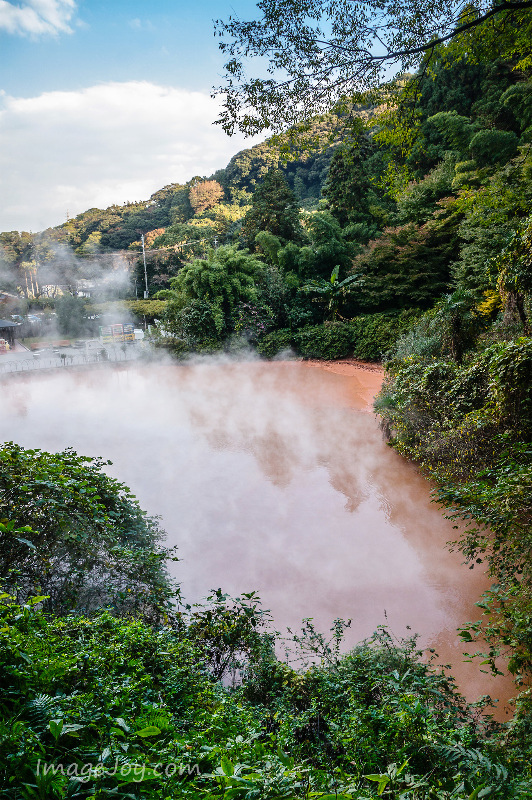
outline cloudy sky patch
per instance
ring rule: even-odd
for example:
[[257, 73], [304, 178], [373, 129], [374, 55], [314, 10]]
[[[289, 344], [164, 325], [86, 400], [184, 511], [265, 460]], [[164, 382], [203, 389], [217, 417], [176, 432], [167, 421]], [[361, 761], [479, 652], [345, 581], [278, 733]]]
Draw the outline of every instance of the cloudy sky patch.
[[64, 222], [67, 210], [71, 216], [93, 207], [148, 199], [151, 193], [172, 182], [185, 182], [196, 175], [208, 175], [227, 164], [231, 156], [254, 142], [238, 137], [228, 138], [214, 122], [220, 109], [210, 96], [213, 85], [219, 84], [224, 60], [215, 37], [212, 19], [235, 13], [251, 18], [256, 10], [255, 0], [203, 0], [200, 4], [182, 0], [160, 0], [150, 5], [140, 0], [0, 0], [0, 230], [38, 230]]
[[219, 127], [211, 124], [218, 114], [218, 104], [206, 94], [147, 82], [130, 81], [92, 86], [78, 91], [52, 91], [30, 98], [0, 97], [0, 170], [2, 181], [11, 188], [0, 196], [0, 230], [22, 229], [35, 231], [65, 222], [67, 212], [73, 216], [89, 208], [147, 199], [154, 191], [172, 182], [185, 182], [195, 175], [207, 175], [224, 166], [238, 150], [252, 143], [236, 137], [229, 139]]
[[36, 36], [63, 33], [72, 33], [72, 29], [69, 24], [77, 7], [74, 0], [29, 0], [25, 2], [16, 4], [5, 0], [0, 0], [0, 29], [8, 33], [17, 35]]

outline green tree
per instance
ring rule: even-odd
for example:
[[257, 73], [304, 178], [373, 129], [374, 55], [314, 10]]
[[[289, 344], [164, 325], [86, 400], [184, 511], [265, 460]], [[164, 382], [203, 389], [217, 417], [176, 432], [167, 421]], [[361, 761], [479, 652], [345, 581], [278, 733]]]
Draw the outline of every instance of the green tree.
[[56, 305], [57, 321], [59, 332], [65, 336], [76, 337], [83, 335], [86, 331], [87, 326], [86, 311], [86, 306], [83, 299], [69, 294], [64, 294], [57, 300]]
[[441, 111], [428, 119], [426, 123], [436, 128], [440, 133], [449, 147], [463, 155], [467, 153], [469, 145], [475, 133], [479, 130], [479, 126], [472, 123], [470, 119], [460, 115], [455, 111], [451, 111], [445, 112]]
[[3, 271], [6, 275], [9, 288], [17, 288], [24, 293], [27, 298], [36, 296], [40, 293], [37, 278], [38, 267], [37, 256], [42, 255], [38, 251], [41, 237], [25, 232], [12, 231], [0, 233], [0, 264], [5, 265]]
[[172, 337], [171, 341], [164, 340], [164, 344], [169, 346], [173, 353], [178, 356], [197, 349], [203, 349], [210, 350], [219, 347], [221, 337], [226, 333], [222, 329], [221, 333], [217, 325], [220, 316], [215, 316], [217, 311], [208, 301], [196, 299], [186, 299], [181, 295], [171, 291], [162, 319], [162, 325], [166, 336]]
[[10, 263], [16, 263], [31, 257], [33, 242], [32, 234], [26, 232], [10, 231], [0, 233], [0, 244], [2, 248], [2, 258]]
[[400, 223], [413, 222], [420, 224], [427, 222], [433, 215], [439, 211], [438, 202], [452, 194], [453, 181], [455, 177], [456, 160], [451, 153], [447, 152], [440, 164], [421, 180], [410, 183], [405, 188], [397, 197], [397, 217]]
[[22, 261], [19, 265], [20, 273], [23, 275], [25, 287], [25, 292], [26, 298], [36, 298], [39, 294], [39, 290], [37, 280], [37, 262], [33, 259], [30, 261]]
[[444, 297], [436, 307], [436, 312], [433, 319], [433, 323], [441, 339], [443, 353], [448, 352], [457, 363], [461, 365], [464, 352], [474, 344], [476, 336], [480, 329], [480, 321], [478, 316], [475, 312], [475, 298], [473, 294], [462, 289], [458, 289], [451, 294]]
[[408, 224], [386, 229], [381, 237], [369, 243], [366, 249], [354, 259], [353, 270], [364, 280], [354, 301], [356, 302], [355, 311], [359, 309], [371, 311], [404, 308], [428, 308], [449, 289], [451, 266], [458, 253], [457, 229], [460, 218], [452, 204], [448, 203], [423, 225]]
[[519, 124], [521, 131], [527, 130], [532, 124], [532, 82], [529, 80], [515, 84], [506, 90], [500, 99], [502, 104], [507, 108], [511, 109]]
[[254, 192], [252, 198], [252, 206], [245, 215], [242, 229], [244, 237], [250, 248], [254, 246], [256, 234], [263, 230], [276, 236], [284, 243], [302, 238], [302, 231], [299, 216], [299, 206], [295, 195], [288, 185], [285, 178], [280, 170], [270, 170]]
[[516, 155], [519, 141], [517, 136], [513, 131], [490, 130], [481, 130], [474, 135], [469, 144], [470, 154], [480, 167], [488, 166], [492, 166], [499, 163], [505, 163]]
[[[468, 179], [457, 197], [456, 206], [463, 217], [459, 227], [460, 253], [453, 267], [453, 277], [456, 285], [474, 292], [481, 299], [484, 292], [496, 289], [498, 274], [496, 263], [499, 256], [515, 232], [529, 215], [532, 201], [532, 158], [526, 149], [522, 155], [501, 166], [486, 178], [476, 183]], [[478, 171], [470, 174], [478, 178]]]
[[309, 282], [302, 286], [302, 291], [307, 294], [317, 295], [314, 300], [325, 305], [326, 309], [326, 314], [330, 320], [334, 322], [339, 312], [339, 308], [341, 303], [349, 292], [354, 288], [354, 284], [360, 283], [361, 279], [356, 275], [352, 275], [339, 282], [338, 278], [340, 268], [338, 264], [332, 271], [329, 281], [319, 280], [314, 280]]
[[255, 244], [258, 251], [267, 262], [271, 264], [277, 265], [279, 261], [279, 252], [282, 247], [281, 240], [273, 234], [267, 231], [260, 231], [256, 235], [255, 240]]
[[180, 267], [186, 260], [190, 260], [194, 257], [199, 257], [204, 256], [209, 247], [212, 246], [216, 232], [214, 225], [206, 220], [204, 225], [195, 225], [190, 223], [176, 223], [168, 227], [165, 232], [156, 238], [154, 242], [154, 248], [173, 248]]
[[323, 191], [329, 209], [343, 228], [352, 224], [352, 234], [356, 240], [366, 243], [377, 234], [390, 203], [385, 201], [382, 189], [378, 189], [385, 165], [378, 147], [369, 135], [360, 131], [355, 144], [344, 144], [336, 148], [327, 176]]
[[170, 325], [178, 312], [186, 315], [186, 309], [191, 302], [200, 303], [209, 308], [219, 338], [232, 330], [234, 312], [241, 301], [254, 301], [257, 293], [255, 281], [259, 278], [265, 264], [245, 250], [238, 250], [234, 247], [226, 245], [210, 251], [208, 259], [197, 259], [183, 266], [177, 277], [172, 280], [172, 288], [175, 293], [175, 304], [169, 304], [166, 319]]
[[522, 225], [519, 231], [513, 234], [508, 244], [502, 251], [496, 261], [498, 272], [497, 286], [503, 299], [507, 312], [511, 314], [517, 312], [526, 335], [530, 335], [530, 326], [526, 306], [526, 300], [532, 293], [532, 217], [529, 217]]
[[[249, 21], [236, 16], [216, 23], [221, 50], [227, 56], [225, 83], [216, 90], [226, 98], [220, 122], [230, 134], [237, 128], [253, 134], [271, 127], [279, 129], [328, 111], [339, 101], [345, 108], [344, 97], [360, 96], [360, 91], [378, 85], [386, 72], [395, 69], [398, 75], [414, 71], [443, 43], [451, 41], [458, 54], [473, 62], [495, 58], [516, 59], [520, 67], [527, 65], [532, 25], [531, 0], [484, 0], [472, 6], [458, 2], [440, 3], [411, 0], [398, 4], [389, 0], [383, 2], [347, 3], [343, 0], [329, 0], [325, 3], [314, 0], [264, 0], [258, 3], [260, 18]], [[267, 74], [250, 75], [249, 59], [255, 58], [267, 61]]]
[[25, 449], [15, 443], [5, 443], [0, 450], [0, 574], [4, 585], [23, 603], [32, 592], [48, 595], [47, 608], [57, 613], [66, 613], [71, 610], [89, 610], [110, 605], [121, 611], [136, 610], [151, 615], [164, 605], [170, 594], [165, 565], [169, 550], [158, 547], [162, 534], [155, 520], [147, 517], [128, 488], [102, 471], [110, 462], [78, 455], [72, 450], [54, 454], [34, 449]]
[[[306, 227], [310, 240], [309, 244], [300, 248], [297, 257], [297, 271], [301, 279], [318, 278], [328, 280], [331, 273], [337, 265], [342, 269], [347, 269], [351, 264], [353, 255], [360, 248], [348, 241], [346, 231], [342, 230], [338, 222], [331, 213], [325, 211], [312, 213], [306, 221]], [[281, 260], [285, 260], [285, 255], [282, 250], [279, 255]]]

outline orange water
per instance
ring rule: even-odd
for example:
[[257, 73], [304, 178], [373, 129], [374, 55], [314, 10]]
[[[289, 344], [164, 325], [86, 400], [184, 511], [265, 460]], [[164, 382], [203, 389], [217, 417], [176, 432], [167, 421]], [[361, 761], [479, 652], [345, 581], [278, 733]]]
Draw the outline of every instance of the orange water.
[[86, 455], [100, 455], [113, 461], [110, 473], [131, 487], [149, 514], [161, 514], [169, 543], [178, 545], [181, 561], [171, 567], [187, 600], [196, 601], [217, 586], [232, 594], [257, 590], [274, 617], [276, 628], [297, 627], [303, 617], [312, 617], [319, 629], [327, 630], [335, 617], [352, 618], [346, 647], [371, 634], [375, 627], [386, 622], [398, 637], [408, 634], [407, 626], [420, 633], [422, 644], [438, 649], [442, 661], [451, 663], [462, 690], [470, 700], [488, 692], [504, 700], [511, 692], [511, 683], [488, 678], [474, 665], [464, 664], [456, 627], [480, 615], [474, 604], [489, 583], [480, 569], [469, 570], [444, 544], [458, 534], [430, 500], [430, 484], [384, 442], [370, 406], [383, 374], [345, 364], [203, 362], [192, 366], [164, 366], [37, 376], [3, 383], [0, 398], [0, 430], [3, 438], [53, 451], [69, 446]]

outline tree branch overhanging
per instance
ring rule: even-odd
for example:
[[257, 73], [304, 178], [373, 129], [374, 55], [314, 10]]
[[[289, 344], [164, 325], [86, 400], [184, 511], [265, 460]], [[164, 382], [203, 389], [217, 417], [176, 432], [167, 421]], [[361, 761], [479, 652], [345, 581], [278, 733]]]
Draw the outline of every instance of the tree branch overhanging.
[[[532, 0], [525, 0], [522, 2], [511, 2], [499, 4], [491, 9], [483, 15], [460, 25], [451, 32], [443, 36], [431, 40], [427, 43], [414, 48], [393, 51], [389, 51], [381, 55], [373, 55], [367, 50], [362, 50], [359, 48], [354, 49], [326, 40], [315, 39], [316, 44], [320, 44], [328, 48], [348, 53], [365, 52], [371, 60], [381, 62], [385, 60], [402, 58], [407, 56], [420, 54], [429, 51], [468, 30], [477, 27], [495, 15], [504, 11], [519, 10], [532, 8]], [[375, 38], [385, 47], [387, 46], [374, 30]]]
[[[327, 113], [322, 92], [327, 82], [331, 93], [329, 109], [344, 96], [377, 88], [385, 77], [384, 70], [395, 63], [400, 74], [415, 70], [428, 54], [465, 34], [479, 29], [491, 20], [486, 40], [493, 49], [493, 37], [505, 21], [529, 30], [528, 16], [521, 13], [532, 8], [532, 0], [500, 0], [490, 8], [483, 2], [476, 9], [452, 2], [447, 5], [441, 0], [407, 0], [401, 8], [391, 0], [382, 7], [371, 0], [361, 5], [353, 3], [353, 12], [346, 12], [345, 5], [337, 0], [322, 3], [288, 0], [264, 0], [257, 5], [264, 15], [260, 20], [245, 23], [231, 17], [228, 23], [218, 22], [220, 36], [227, 35], [233, 40], [220, 43], [221, 49], [232, 56], [227, 65], [226, 85], [214, 90], [214, 94], [225, 94], [225, 108], [219, 120], [229, 134], [237, 128], [248, 133], [257, 133], [269, 127], [275, 130], [297, 122], [303, 107], [308, 114], [308, 101], [316, 100], [315, 114]], [[244, 62], [256, 57], [267, 59], [268, 80], [246, 78]], [[333, 27], [331, 38], [323, 36], [322, 18]], [[479, 42], [482, 49], [483, 33], [473, 39], [473, 51], [478, 58], [475, 42]]]

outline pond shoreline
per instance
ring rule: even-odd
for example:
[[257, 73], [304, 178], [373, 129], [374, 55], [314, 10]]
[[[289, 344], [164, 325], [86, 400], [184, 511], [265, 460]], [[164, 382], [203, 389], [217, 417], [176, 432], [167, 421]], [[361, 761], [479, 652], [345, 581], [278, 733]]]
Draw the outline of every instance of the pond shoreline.
[[302, 619], [312, 617], [319, 630], [326, 631], [337, 617], [354, 619], [344, 644], [349, 650], [384, 623], [399, 637], [414, 629], [422, 635], [421, 646], [435, 648], [472, 701], [489, 692], [501, 698], [499, 718], [508, 718], [504, 706], [512, 692], [478, 674], [478, 666], [462, 664], [465, 646], [456, 639], [456, 629], [475, 616], [475, 603], [488, 585], [480, 569], [471, 572], [444, 545], [456, 532], [430, 500], [430, 485], [415, 466], [385, 444], [371, 405], [385, 373], [376, 365], [347, 360], [240, 361], [209, 358], [187, 364], [129, 362], [111, 369], [51, 371], [4, 384], [1, 400], [4, 436], [23, 446], [57, 452], [70, 446], [80, 453], [110, 460], [109, 474], [129, 486], [149, 515], [160, 515], [169, 546], [178, 546], [180, 561], [170, 567], [188, 602], [198, 602], [215, 585], [234, 596], [257, 590], [282, 630], [298, 627]]
[[[384, 375], [385, 371], [381, 362], [367, 362], [352, 358], [345, 358], [336, 360], [316, 359], [303, 359], [302, 363], [312, 366], [330, 367], [332, 372], [337, 367], [353, 368], [351, 370], [363, 370], [371, 372], [375, 372]], [[349, 369], [344, 369], [341, 374], [349, 374]]]
[[314, 359], [305, 360], [300, 363], [309, 368], [319, 369], [342, 377], [355, 379], [356, 383], [353, 393], [356, 397], [354, 404], [359, 411], [370, 413], [375, 413], [373, 406], [374, 399], [379, 392], [385, 375], [385, 371], [381, 364], [361, 361], [354, 359], [347, 358], [333, 361]]

